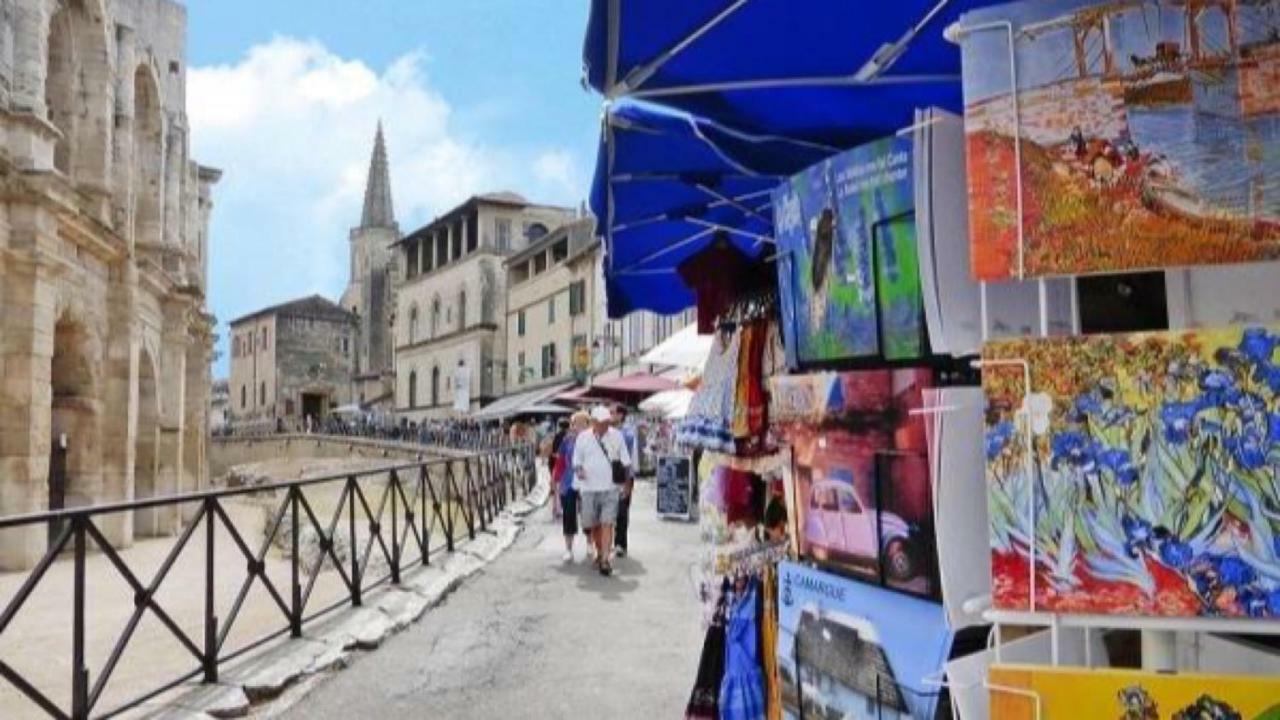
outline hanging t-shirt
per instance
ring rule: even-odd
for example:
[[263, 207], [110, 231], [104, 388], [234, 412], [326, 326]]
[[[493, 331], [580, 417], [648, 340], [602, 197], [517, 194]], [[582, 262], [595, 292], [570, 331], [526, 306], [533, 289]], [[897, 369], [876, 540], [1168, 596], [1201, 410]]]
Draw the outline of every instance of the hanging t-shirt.
[[698, 327], [699, 334], [710, 334], [716, 331], [716, 322], [746, 290], [759, 290], [757, 284], [767, 275], [761, 271], [761, 264], [754, 261], [725, 238], [719, 236], [710, 246], [681, 263], [677, 268], [677, 272], [686, 285], [696, 294]]

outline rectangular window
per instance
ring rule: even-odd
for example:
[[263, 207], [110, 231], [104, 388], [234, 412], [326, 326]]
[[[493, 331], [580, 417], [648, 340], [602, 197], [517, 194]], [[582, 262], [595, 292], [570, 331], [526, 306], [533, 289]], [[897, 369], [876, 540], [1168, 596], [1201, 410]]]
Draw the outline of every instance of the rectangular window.
[[450, 226], [451, 250], [451, 257], [456, 260], [462, 256], [463, 252], [463, 242], [461, 226], [457, 225]]
[[349, 339], [345, 337], [342, 340], [342, 353], [346, 356], [349, 352]]
[[496, 249], [501, 252], [505, 252], [511, 250], [511, 245], [512, 223], [510, 219], [502, 218], [495, 219], [495, 239]]
[[519, 351], [517, 358], [517, 377], [519, 383], [523, 384], [525, 380], [526, 355], [524, 351]]
[[525, 336], [526, 332], [526, 324], [525, 311], [520, 309], [517, 316], [517, 334], [521, 337]]
[[569, 299], [570, 311], [570, 315], [575, 317], [585, 313], [585, 280], [574, 281], [570, 286], [570, 295]]
[[542, 347], [542, 379], [553, 377], [557, 374], [557, 368], [556, 347], [553, 342]]
[[548, 324], [554, 324], [556, 319], [555, 315], [556, 303], [555, 295], [548, 299]]
[[417, 242], [411, 242], [405, 246], [406, 268], [406, 273], [408, 278], [413, 278], [417, 276], [419, 269], [419, 246]]

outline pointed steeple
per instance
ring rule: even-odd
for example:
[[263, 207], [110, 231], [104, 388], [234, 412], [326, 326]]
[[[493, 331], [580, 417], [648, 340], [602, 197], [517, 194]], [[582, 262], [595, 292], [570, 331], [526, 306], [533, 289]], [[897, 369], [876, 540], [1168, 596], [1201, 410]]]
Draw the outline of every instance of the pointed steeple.
[[396, 228], [392, 200], [389, 173], [389, 167], [383, 134], [382, 124], [379, 119], [366, 187], [360, 228]]

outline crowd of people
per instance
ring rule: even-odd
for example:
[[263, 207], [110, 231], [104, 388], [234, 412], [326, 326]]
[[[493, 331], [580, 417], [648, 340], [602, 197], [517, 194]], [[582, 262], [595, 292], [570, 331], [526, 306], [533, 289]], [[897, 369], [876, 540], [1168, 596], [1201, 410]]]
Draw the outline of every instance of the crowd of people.
[[612, 575], [613, 559], [627, 557], [631, 502], [638, 456], [637, 437], [634, 426], [627, 421], [625, 410], [596, 406], [588, 412], [581, 411], [560, 422], [555, 432], [542, 446], [542, 454], [549, 462], [554, 496], [560, 502], [552, 504], [561, 519], [565, 545], [563, 560], [567, 563], [575, 560], [574, 545], [579, 531], [587, 540], [586, 554], [603, 576]]
[[277, 418], [273, 421], [225, 426], [214, 431], [214, 437], [261, 437], [280, 434], [317, 434], [377, 439], [467, 450], [499, 447], [509, 443], [532, 442], [536, 437], [517, 427], [516, 423], [508, 425], [498, 421], [486, 423], [464, 418], [413, 422], [403, 419], [397, 422], [369, 413], [356, 416], [330, 415], [319, 419], [308, 416], [292, 419]]

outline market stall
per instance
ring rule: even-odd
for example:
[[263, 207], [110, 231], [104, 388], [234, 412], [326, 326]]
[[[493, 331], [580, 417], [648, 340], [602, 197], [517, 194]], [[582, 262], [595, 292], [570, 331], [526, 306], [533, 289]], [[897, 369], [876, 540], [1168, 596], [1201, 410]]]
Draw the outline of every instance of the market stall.
[[610, 313], [698, 307], [699, 333], [710, 340], [702, 377], [677, 429], [676, 442], [697, 461], [671, 464], [673, 475], [691, 471], [705, 551], [698, 582], [708, 633], [687, 717], [1029, 718], [1080, 717], [1273, 717], [1280, 710], [1280, 404], [1280, 137], [1280, 94], [1280, 0], [1214, 0], [846, 3], [824, 2], [617, 3], [595, 2], [585, 49], [588, 82], [609, 98], [592, 201], [605, 241]]

